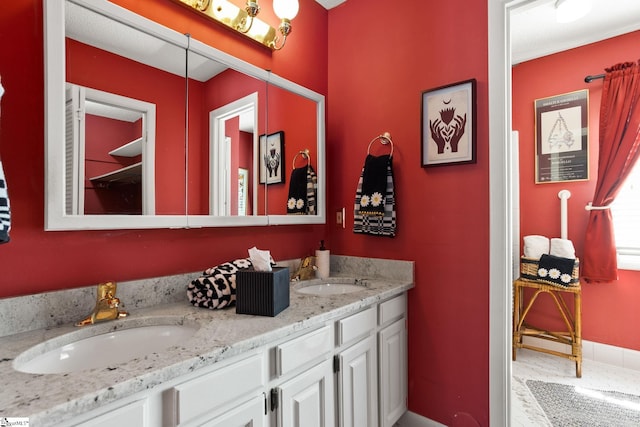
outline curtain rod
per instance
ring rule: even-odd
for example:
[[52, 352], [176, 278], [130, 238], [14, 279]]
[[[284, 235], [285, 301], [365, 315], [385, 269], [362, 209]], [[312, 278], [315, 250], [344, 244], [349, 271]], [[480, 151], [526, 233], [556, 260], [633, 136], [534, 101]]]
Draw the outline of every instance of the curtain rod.
[[604, 79], [605, 75], [606, 74], [599, 74], [597, 75], [589, 75], [584, 78], [584, 80], [586, 83], [590, 83], [594, 80], [600, 79]]

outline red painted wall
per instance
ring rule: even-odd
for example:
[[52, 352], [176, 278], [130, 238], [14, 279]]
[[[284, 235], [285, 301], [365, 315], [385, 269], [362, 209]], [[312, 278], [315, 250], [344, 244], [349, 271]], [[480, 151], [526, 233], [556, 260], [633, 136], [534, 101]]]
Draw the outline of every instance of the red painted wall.
[[[204, 270], [209, 266], [247, 255], [247, 249], [253, 246], [271, 250], [275, 259], [289, 259], [311, 254], [319, 240], [325, 237], [325, 226], [291, 226], [232, 228], [48, 232], [44, 232], [44, 114], [42, 0], [25, 0], [18, 2], [3, 2], [0, 11], [0, 73], [6, 92], [2, 100], [2, 114], [0, 120], [0, 152], [9, 188], [13, 218], [10, 243], [0, 246], [0, 297], [4, 297], [90, 285], [106, 280], [121, 281]], [[113, 3], [122, 5], [183, 33], [190, 33], [194, 37], [323, 94], [327, 94], [327, 11], [313, 1], [305, 2], [294, 22], [294, 31], [283, 51], [273, 52], [200, 16], [170, 0], [117, 0]], [[270, 2], [264, 0], [265, 19], [269, 19]]]
[[[388, 1], [370, 0], [364, 8], [359, 0], [350, 0], [327, 13], [316, 2], [304, 0], [285, 50], [273, 53], [186, 10], [169, 0], [113, 0], [117, 3], [250, 62], [329, 96], [327, 112], [328, 226], [312, 226], [178, 230], [132, 230], [69, 232], [44, 232], [43, 68], [41, 0], [3, 3], [0, 19], [0, 75], [7, 92], [2, 102], [0, 150], [10, 189], [14, 219], [11, 243], [0, 247], [0, 297], [94, 284], [107, 279], [124, 280], [193, 271], [245, 254], [249, 246], [271, 248], [275, 259], [293, 258], [312, 251], [322, 237], [335, 254], [416, 260], [416, 288], [409, 293], [409, 406], [412, 411], [449, 425], [469, 415], [484, 427], [489, 425], [488, 331], [489, 275], [489, 233], [487, 41], [487, 2], [459, 0], [411, 3], [411, 13], [421, 19], [407, 25], [406, 7], [391, 8]], [[478, 164], [427, 169], [420, 168], [420, 91], [475, 77], [478, 82]], [[391, 131], [395, 142], [394, 161], [398, 207], [398, 235], [393, 239], [352, 234], [354, 192], [370, 140], [383, 131]], [[347, 207], [347, 230], [334, 225], [335, 210]], [[262, 2], [268, 20], [269, 2]]]
[[[583, 81], [586, 75], [604, 73], [604, 68], [620, 62], [635, 61], [640, 43], [640, 30], [632, 33], [513, 66], [513, 127], [520, 135], [520, 185], [521, 235], [540, 234], [552, 237], [560, 237], [560, 204], [557, 194], [562, 189], [568, 189], [572, 194], [568, 202], [568, 237], [573, 241], [578, 257], [582, 256], [584, 248], [584, 239], [589, 213], [583, 208], [592, 198], [597, 177], [598, 143], [599, 134], [598, 127], [602, 87], [602, 79], [588, 84]], [[534, 103], [536, 99], [557, 95], [583, 89], [589, 89], [589, 131], [590, 177], [589, 181], [542, 184], [535, 184], [534, 153]], [[619, 281], [613, 283], [583, 284], [582, 312], [583, 339], [591, 341], [640, 350], [640, 335], [631, 332], [631, 325], [637, 325], [640, 320], [640, 272], [619, 270]], [[550, 300], [541, 300], [540, 308], [533, 312], [531, 320], [556, 317]], [[546, 325], [558, 324], [544, 320]]]
[[[445, 2], [402, 2], [402, 8], [393, 2], [374, 0], [365, 3], [349, 0], [329, 12], [329, 37], [328, 170], [330, 234], [326, 244], [334, 253], [416, 261], [415, 288], [409, 292], [409, 409], [448, 426], [472, 416], [482, 426], [489, 425], [489, 378], [488, 374], [489, 338], [489, 207], [487, 25], [487, 4], [483, 1], [452, 0]], [[477, 78], [478, 146], [477, 164], [423, 169], [420, 163], [421, 137], [420, 116], [422, 91], [471, 78]], [[394, 167], [397, 208], [397, 236], [393, 238], [358, 235], [352, 233], [355, 190], [370, 140], [385, 131], [391, 132], [394, 143]], [[347, 229], [335, 226], [335, 211], [346, 206]]]

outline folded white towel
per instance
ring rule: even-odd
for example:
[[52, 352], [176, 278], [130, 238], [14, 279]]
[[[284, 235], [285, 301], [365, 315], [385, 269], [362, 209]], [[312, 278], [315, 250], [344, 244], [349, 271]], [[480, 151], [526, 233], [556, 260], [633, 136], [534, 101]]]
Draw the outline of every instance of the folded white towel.
[[539, 235], [529, 235], [523, 237], [524, 243], [524, 257], [530, 258], [539, 259], [542, 254], [549, 254], [549, 248], [550, 246], [548, 237]]
[[570, 240], [558, 238], [552, 238], [550, 242], [550, 255], [566, 258], [575, 258], [575, 250], [572, 241]]

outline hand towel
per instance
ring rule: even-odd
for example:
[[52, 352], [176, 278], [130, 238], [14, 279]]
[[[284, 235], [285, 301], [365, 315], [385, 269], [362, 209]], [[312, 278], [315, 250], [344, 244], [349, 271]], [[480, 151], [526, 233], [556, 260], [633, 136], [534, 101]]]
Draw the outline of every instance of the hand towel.
[[9, 232], [11, 228], [10, 205], [7, 187], [1, 160], [0, 162], [0, 244], [9, 242], [10, 240]]
[[572, 274], [575, 263], [575, 259], [559, 257], [547, 254], [543, 254], [540, 258], [537, 275], [538, 275], [538, 280], [548, 283], [563, 286], [571, 286]]
[[396, 227], [396, 217], [392, 158], [389, 154], [377, 157], [368, 154], [357, 185], [354, 209], [354, 233], [366, 234], [391, 237], [395, 237]]
[[212, 309], [221, 309], [235, 304], [236, 298], [236, 273], [240, 269], [248, 268], [252, 266], [250, 259], [238, 259], [212, 267], [204, 271], [202, 276], [192, 281], [187, 288], [187, 297], [190, 303], [197, 307]]
[[559, 257], [568, 258], [575, 258], [575, 250], [572, 241], [570, 240], [558, 238], [552, 238], [550, 244], [550, 249], [549, 254]]
[[317, 177], [314, 170], [311, 165], [293, 169], [290, 180], [288, 197], [287, 202], [287, 214], [300, 215], [313, 215], [317, 214], [316, 207]]
[[528, 258], [540, 259], [541, 255], [545, 254], [549, 254], [549, 249], [550, 245], [549, 240], [546, 236], [536, 235], [528, 235], [523, 237], [524, 245], [524, 256]]

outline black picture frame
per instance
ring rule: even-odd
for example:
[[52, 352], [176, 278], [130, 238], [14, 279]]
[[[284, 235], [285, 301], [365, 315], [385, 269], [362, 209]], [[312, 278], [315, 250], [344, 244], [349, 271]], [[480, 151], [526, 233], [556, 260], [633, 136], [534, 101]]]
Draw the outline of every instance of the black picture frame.
[[429, 167], [477, 163], [476, 144], [476, 79], [471, 79], [423, 91], [421, 107], [421, 167]]
[[588, 89], [584, 89], [550, 97], [534, 100], [535, 112], [535, 184], [573, 181], [585, 181], [589, 179], [589, 118], [588, 103], [589, 93]]
[[285, 183], [284, 165], [285, 161], [284, 144], [284, 131], [279, 131], [268, 135], [262, 134], [259, 139], [260, 154], [259, 161], [260, 166], [259, 170], [260, 184], [270, 184]]

